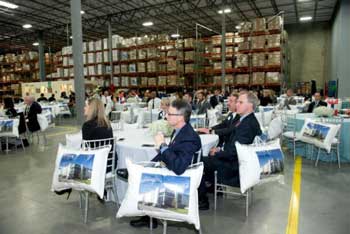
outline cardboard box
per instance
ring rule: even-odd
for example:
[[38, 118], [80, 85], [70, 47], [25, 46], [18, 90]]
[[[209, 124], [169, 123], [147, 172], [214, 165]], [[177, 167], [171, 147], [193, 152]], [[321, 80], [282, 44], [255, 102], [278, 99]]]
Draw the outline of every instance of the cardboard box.
[[114, 86], [118, 86], [116, 87], [120, 86], [120, 78], [118, 77], [113, 77], [113, 82]]
[[150, 61], [148, 62], [147, 63], [147, 72], [156, 72], [157, 70], [157, 65], [156, 61]]
[[119, 51], [117, 50], [112, 50], [112, 57], [113, 61], [119, 61]]
[[145, 49], [142, 49], [138, 50], [138, 58], [141, 59], [146, 59], [147, 57], [147, 50]]
[[165, 76], [159, 76], [158, 79], [158, 85], [161, 86], [166, 86], [167, 84], [167, 77]]
[[249, 58], [248, 54], [237, 54], [235, 67], [239, 68], [240, 67], [248, 67], [249, 65]]
[[101, 40], [99, 40], [95, 42], [95, 50], [97, 51], [102, 50], [103, 41]]
[[281, 45], [281, 38], [280, 34], [274, 34], [272, 35], [268, 35], [267, 38], [267, 47], [270, 48], [279, 48]]
[[129, 68], [128, 72], [131, 73], [135, 73], [136, 71], [136, 64], [129, 64]]
[[130, 86], [138, 86], [139, 84], [139, 79], [136, 77], [130, 77]]
[[175, 59], [167, 59], [167, 70], [170, 71], [176, 71], [177, 67], [177, 63]]
[[186, 38], [188, 39], [184, 39], [184, 47], [187, 48], [193, 48], [195, 45], [195, 39], [193, 38]]
[[[214, 62], [213, 65], [214, 70], [218, 70], [222, 68], [221, 62]], [[232, 61], [225, 61], [225, 69], [228, 69], [232, 68]]]
[[140, 72], [146, 72], [146, 63], [140, 62], [142, 63], [137, 63], [137, 71]]
[[105, 62], [109, 62], [109, 52], [108, 51], [104, 51], [103, 54], [103, 61]]
[[130, 50], [129, 53], [129, 58], [130, 60], [134, 60], [137, 59], [137, 50]]
[[162, 72], [166, 72], [167, 70], [167, 64], [161, 63], [157, 66], [159, 67], [159, 71]]
[[120, 52], [120, 56], [121, 60], [128, 60], [129, 58], [128, 51], [121, 50]]
[[266, 42], [266, 38], [263, 34], [263, 36], [255, 36], [251, 38], [252, 43], [250, 44], [252, 44], [251, 48], [254, 49], [264, 49], [265, 47]]
[[88, 41], [88, 50], [91, 51], [95, 51], [95, 42], [94, 41], [90, 41], [89, 43]]
[[280, 66], [281, 64], [281, 52], [270, 52], [272, 53], [268, 53], [268, 58], [267, 65], [270, 66]]
[[108, 38], [104, 38], [103, 41], [103, 49], [108, 49], [109, 48], [108, 43]]
[[88, 66], [88, 75], [96, 75], [95, 70], [95, 66]]
[[175, 75], [171, 75], [167, 77], [167, 84], [170, 85], [178, 85], [177, 78], [177, 76]]
[[194, 51], [186, 51], [185, 54], [185, 60], [194, 60], [195, 55]]
[[243, 41], [245, 42], [238, 43], [238, 49], [239, 51], [248, 50], [250, 49], [250, 42], [248, 41]]
[[157, 52], [156, 48], [148, 48], [147, 51], [147, 58], [153, 58], [157, 57]]
[[148, 85], [151, 86], [156, 86], [157, 84], [157, 78], [153, 77], [152, 78], [148, 78]]
[[279, 83], [280, 81], [280, 73], [278, 72], [267, 72], [266, 75], [266, 83], [268, 84], [275, 83]]
[[265, 81], [265, 73], [263, 72], [253, 72], [252, 75], [252, 79], [251, 84], [258, 85], [263, 85]]
[[244, 84], [248, 85], [249, 83], [249, 74], [239, 74], [237, 75], [236, 76], [236, 84]]
[[268, 20], [268, 30], [282, 30], [283, 20], [284, 19], [280, 16], [272, 16], [274, 17], [269, 17]]
[[121, 73], [127, 73], [128, 71], [128, 65], [126, 64], [121, 64], [120, 69], [121, 69]]
[[234, 83], [234, 79], [232, 74], [227, 74], [229, 75], [225, 75], [225, 83], [228, 84], [233, 84]]
[[96, 63], [102, 63], [103, 61], [103, 56], [102, 52], [96, 52], [95, 57], [96, 55]]
[[119, 65], [115, 65], [114, 68], [114, 72], [112, 73], [119, 74], [121, 73], [121, 67]]
[[250, 22], [244, 22], [240, 23], [241, 28], [239, 29], [239, 33], [249, 33], [251, 31], [252, 27], [252, 23]]
[[264, 67], [266, 62], [266, 57], [265, 53], [253, 53], [252, 56], [252, 66], [255, 67]]
[[91, 63], [95, 63], [95, 53], [88, 53], [88, 63], [90, 64]]
[[128, 87], [129, 85], [129, 77], [121, 77], [121, 86], [124, 87]]
[[143, 86], [147, 86], [148, 84], [148, 78], [146, 77], [141, 77], [141, 85]]
[[264, 18], [256, 18], [255, 20], [254, 18], [253, 25], [253, 31], [265, 31], [266, 29], [266, 19]]
[[185, 64], [185, 73], [190, 73], [194, 72], [194, 65], [192, 64]]

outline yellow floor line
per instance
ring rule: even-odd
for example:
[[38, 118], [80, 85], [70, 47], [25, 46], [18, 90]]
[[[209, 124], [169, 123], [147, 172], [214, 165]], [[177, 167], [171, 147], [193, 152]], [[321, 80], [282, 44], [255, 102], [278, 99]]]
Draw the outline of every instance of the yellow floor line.
[[295, 160], [293, 179], [292, 191], [290, 203], [289, 210], [288, 222], [286, 230], [286, 234], [297, 234], [298, 232], [299, 213], [300, 201], [301, 181], [302, 164], [302, 160], [300, 156], [297, 156]]

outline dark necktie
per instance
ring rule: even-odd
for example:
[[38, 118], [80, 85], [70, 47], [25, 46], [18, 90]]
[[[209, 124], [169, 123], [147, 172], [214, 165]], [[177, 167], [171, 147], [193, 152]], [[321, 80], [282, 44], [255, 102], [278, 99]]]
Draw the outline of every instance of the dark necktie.
[[154, 99], [152, 99], [152, 109], [154, 109]]
[[238, 127], [240, 125], [241, 121], [239, 120], [235, 123], [235, 127]]

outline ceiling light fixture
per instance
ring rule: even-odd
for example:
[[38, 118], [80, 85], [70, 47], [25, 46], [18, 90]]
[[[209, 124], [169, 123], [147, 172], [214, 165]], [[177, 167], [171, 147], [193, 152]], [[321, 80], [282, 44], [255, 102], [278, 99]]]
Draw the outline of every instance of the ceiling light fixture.
[[73, 36], [70, 36], [70, 39], [73, 39]]
[[229, 8], [227, 8], [223, 10], [219, 10], [218, 12], [219, 14], [223, 14], [224, 12], [224, 14], [231, 13], [231, 9]]
[[312, 20], [312, 17], [310, 16], [302, 16], [304, 17], [300, 17], [299, 20], [302, 21], [308, 21]]
[[145, 22], [141, 25], [148, 27], [148, 26], [152, 26], [153, 24], [153, 22], [149, 21], [147, 22]]
[[0, 1], [0, 6], [3, 6], [11, 9], [15, 9], [18, 8], [18, 5], [13, 4], [8, 2], [2, 1]]
[[172, 34], [171, 35], [172, 38], [176, 38], [180, 37], [180, 34], [176, 33]]
[[242, 26], [238, 25], [234, 27], [238, 30], [242, 28], [240, 27]]
[[35, 46], [39, 46], [39, 43], [37, 42], [35, 42], [31, 45]]
[[85, 11], [81, 10], [80, 12], [81, 14], [85, 14]]
[[22, 27], [26, 29], [28, 29], [32, 27], [32, 25], [30, 24], [24, 24]]

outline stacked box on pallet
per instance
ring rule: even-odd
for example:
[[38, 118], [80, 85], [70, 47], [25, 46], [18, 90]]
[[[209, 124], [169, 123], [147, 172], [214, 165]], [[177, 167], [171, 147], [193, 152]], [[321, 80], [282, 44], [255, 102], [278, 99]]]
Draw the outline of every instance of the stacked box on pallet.
[[245, 41], [238, 43], [238, 50], [241, 51], [249, 50], [250, 48], [250, 42], [248, 41]]
[[97, 68], [97, 70], [96, 74], [98, 75], [102, 75], [104, 72], [104, 65], [100, 64], [98, 64], [96, 68]]
[[177, 77], [177, 85], [180, 86], [184, 86], [185, 84], [185, 77]]
[[265, 35], [261, 35], [263, 36], [255, 36], [251, 38], [251, 46], [252, 44], [251, 48], [254, 49], [264, 49], [265, 47], [266, 42], [266, 38]]
[[109, 38], [104, 38], [103, 41], [103, 48], [104, 50], [109, 48], [108, 39]]
[[87, 54], [83, 54], [83, 64], [87, 64]]
[[255, 67], [264, 67], [265, 65], [266, 60], [265, 57], [266, 57], [265, 53], [253, 53], [252, 56], [252, 66]]
[[92, 76], [90, 75], [96, 75], [95, 70], [95, 66], [88, 66], [88, 75]]
[[112, 73], [116, 74], [120, 74], [121, 72], [121, 67], [119, 65], [115, 65], [117, 66], [114, 66], [114, 72]]
[[281, 38], [280, 34], [271, 34], [273, 35], [268, 35], [267, 38], [267, 47], [270, 48], [277, 48], [281, 46]]
[[267, 65], [270, 66], [280, 66], [281, 64], [281, 53], [279, 52], [271, 52], [269, 53], [268, 54], [268, 58]]
[[194, 64], [185, 64], [185, 73], [190, 73], [194, 72]]
[[211, 39], [212, 43], [214, 46], [217, 45], [221, 45], [221, 35], [215, 35], [217, 36], [212, 36]]
[[248, 67], [249, 65], [249, 55], [247, 54], [237, 54], [236, 58], [236, 62], [235, 67], [237, 68], [244, 67]]
[[234, 79], [232, 74], [229, 74], [225, 75], [225, 83], [228, 84], [233, 84], [234, 83]]
[[167, 70], [167, 64], [163, 63], [161, 63], [157, 66], [159, 66], [159, 71], [162, 72], [166, 72]]
[[153, 77], [149, 78], [148, 79], [148, 85], [151, 86], [156, 86], [157, 84], [157, 78]]
[[167, 83], [168, 85], [172, 85], [173, 86], [178, 85], [177, 78], [177, 76], [175, 75], [171, 75], [167, 76]]
[[98, 51], [102, 50], [103, 42], [102, 40], [97, 40], [99, 41], [95, 41], [95, 51]]
[[147, 72], [156, 72], [157, 70], [157, 65], [156, 61], [148, 61], [147, 64]]
[[167, 56], [170, 57], [176, 57], [177, 55], [177, 51], [175, 50], [170, 50], [167, 52]]
[[70, 77], [74, 77], [74, 68], [69, 68], [69, 75]]
[[112, 60], [115, 61], [119, 61], [119, 51], [117, 50], [112, 50]]
[[268, 30], [281, 30], [282, 28], [283, 22], [283, 18], [280, 16], [272, 16], [274, 17], [269, 17], [268, 20]]
[[263, 85], [265, 81], [265, 73], [263, 72], [253, 72], [252, 75], [252, 79], [251, 84], [256, 85]]
[[131, 73], [135, 73], [136, 71], [136, 64], [129, 64], [129, 67], [128, 72]]
[[121, 73], [127, 73], [128, 71], [128, 65], [126, 64], [121, 64], [120, 68], [121, 66]]
[[118, 86], [116, 87], [120, 86], [120, 78], [118, 77], [113, 77], [113, 82], [114, 86]]
[[128, 55], [128, 51], [122, 50], [120, 52], [120, 56], [121, 60], [128, 60], [129, 59]]
[[137, 59], [137, 50], [130, 50], [129, 52], [129, 56], [128, 56], [130, 60], [134, 60]]
[[167, 70], [170, 71], [176, 71], [177, 67], [177, 63], [175, 59], [167, 59]]
[[234, 47], [230, 46], [228, 47], [226, 47], [226, 55], [231, 55], [234, 51]]
[[147, 86], [148, 84], [148, 78], [146, 77], [141, 77], [141, 85], [143, 86]]
[[[214, 70], [217, 70], [222, 68], [222, 66], [221, 62], [214, 62], [213, 65]], [[228, 69], [232, 68], [232, 61], [225, 61], [225, 69]]]
[[88, 51], [95, 51], [95, 42], [94, 41], [90, 41], [89, 43], [88, 41]]
[[142, 62], [141, 63], [137, 63], [137, 71], [140, 72], [146, 72], [146, 64]]
[[138, 80], [140, 80], [136, 77], [130, 77], [130, 85], [133, 86], [138, 86], [139, 84]]
[[237, 74], [236, 77], [236, 84], [243, 84], [248, 85], [249, 83], [249, 74]]
[[[87, 76], [88, 74], [88, 68], [86, 67], [85, 66], [83, 70], [84, 76]], [[57, 72], [58, 72], [58, 71], [57, 70]], [[60, 75], [59, 76], [60, 78]]]
[[167, 84], [167, 77], [165, 76], [159, 76], [158, 79], [158, 85], [161, 86], [166, 86]]
[[87, 52], [88, 50], [88, 43], [87, 42], [83, 42], [83, 52]]
[[96, 55], [96, 63], [102, 63], [103, 61], [103, 56], [102, 52], [96, 52], [95, 57]]
[[250, 22], [244, 22], [240, 24], [239, 34], [240, 33], [250, 33], [250, 32], [252, 28], [252, 23]]
[[185, 54], [185, 60], [194, 60], [194, 55], [195, 57], [194, 51], [186, 51]]
[[103, 54], [103, 61], [105, 62], [109, 62], [109, 52], [108, 51], [104, 51]]
[[267, 72], [266, 75], [266, 83], [268, 84], [275, 83], [279, 83], [280, 81], [280, 73], [278, 72]]
[[186, 38], [188, 39], [184, 39], [184, 47], [187, 48], [193, 48], [195, 45], [195, 39], [193, 38]]
[[89, 65], [91, 63], [95, 63], [95, 53], [88, 53], [88, 60], [87, 58]]
[[213, 79], [213, 83], [216, 84], [221, 84], [221, 79], [222, 81], [221, 76], [214, 76]]
[[147, 50], [145, 49], [142, 49], [138, 50], [138, 58], [141, 59], [146, 59], [147, 57]]
[[69, 75], [69, 70], [70, 69], [66, 68], [64, 69], [63, 70], [63, 77], [68, 77]]
[[147, 51], [147, 58], [156, 58], [157, 56], [157, 52], [156, 48], [148, 48]]
[[72, 54], [72, 47], [70, 46], [66, 46], [68, 47], [63, 47], [62, 50], [62, 55], [67, 55]]
[[126, 87], [129, 86], [129, 77], [121, 77], [121, 85], [122, 87]]
[[166, 51], [162, 51], [158, 54], [160, 54], [160, 57], [162, 60], [166, 58], [167, 54], [167, 52]]
[[256, 32], [265, 31], [266, 29], [266, 19], [264, 18], [256, 18], [253, 22], [253, 31], [258, 31]]
[[63, 57], [63, 66], [68, 66], [69, 64], [69, 57]]

